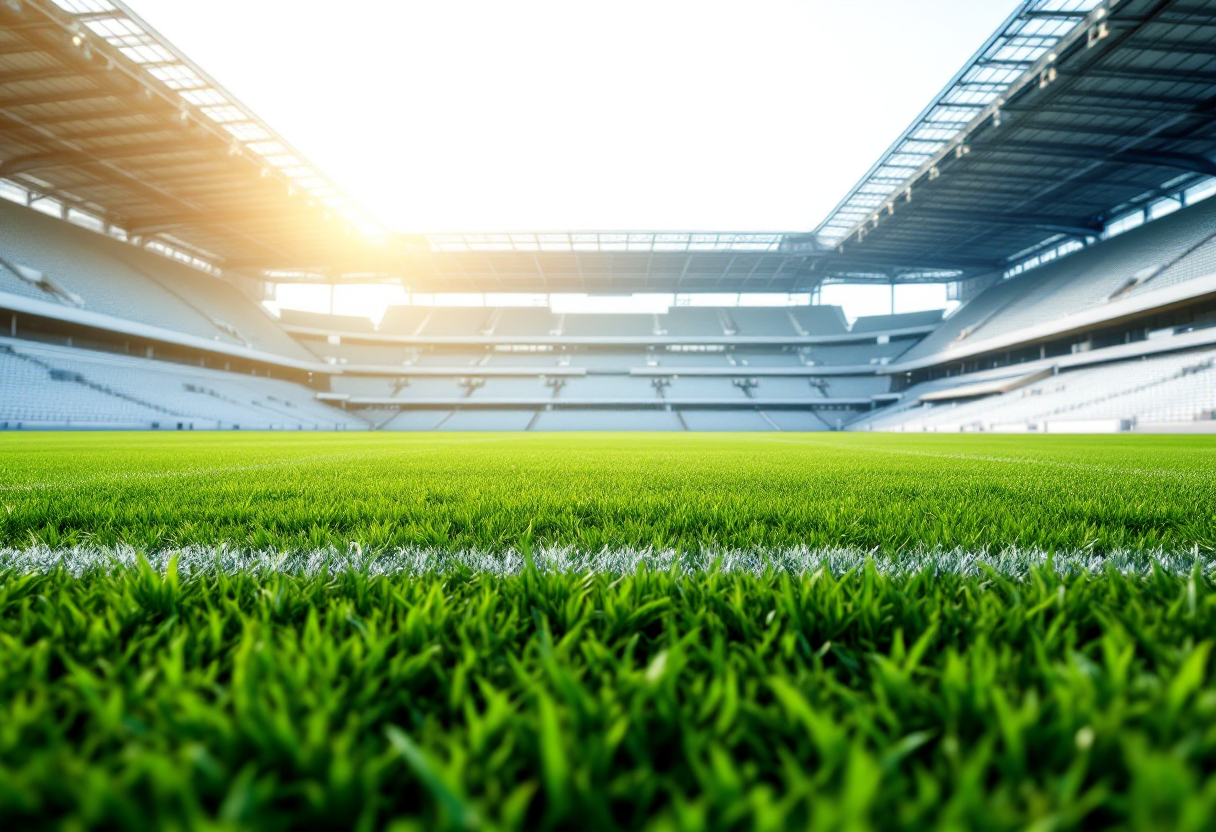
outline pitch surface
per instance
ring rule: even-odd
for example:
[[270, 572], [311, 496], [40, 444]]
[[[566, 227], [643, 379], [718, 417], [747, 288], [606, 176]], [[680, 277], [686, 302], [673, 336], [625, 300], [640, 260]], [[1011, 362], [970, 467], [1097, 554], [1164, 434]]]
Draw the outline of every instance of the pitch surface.
[[416, 546], [441, 551], [505, 552], [529, 537], [534, 545], [597, 553], [607, 550], [770, 551], [793, 547], [828, 548], [895, 554], [928, 549], [994, 552], [1011, 547], [1066, 552], [1183, 552], [1216, 547], [1216, 437], [909, 436], [862, 434], [717, 435], [593, 434], [582, 435], [104, 434], [0, 435], [0, 547], [130, 546], [146, 551], [196, 544], [254, 550], [303, 551], [357, 544], [373, 552]]
[[[1216, 810], [1216, 572], [1213, 568], [1214, 441], [1191, 438], [776, 436], [462, 436], [41, 434], [0, 438], [0, 827], [10, 828], [421, 829], [1053, 829], [1206, 830]], [[983, 555], [1011, 552], [1020, 569], [993, 568]]]

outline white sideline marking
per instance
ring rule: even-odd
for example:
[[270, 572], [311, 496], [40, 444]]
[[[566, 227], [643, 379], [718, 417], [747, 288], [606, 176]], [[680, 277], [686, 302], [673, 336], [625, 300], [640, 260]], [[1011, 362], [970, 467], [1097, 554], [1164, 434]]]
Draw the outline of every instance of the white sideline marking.
[[[891, 554], [851, 547], [824, 549], [801, 547], [770, 550], [730, 550], [680, 553], [674, 550], [628, 549], [581, 552], [569, 547], [537, 547], [532, 557], [538, 568], [545, 572], [631, 574], [639, 568], [688, 574], [716, 568], [724, 572], [805, 574], [825, 570], [837, 576], [870, 564], [881, 574], [902, 575], [921, 572], [981, 576], [992, 570], [1011, 577], [1026, 577], [1032, 569], [1052, 564], [1059, 573], [1100, 573], [1111, 567], [1125, 574], [1147, 574], [1155, 567], [1173, 574], [1191, 574], [1195, 570], [1216, 576], [1216, 552], [1115, 552], [1102, 555], [1086, 550], [1052, 554], [1041, 550], [1009, 548], [999, 551], [937, 549]], [[356, 543], [344, 551], [332, 547], [299, 552], [251, 551], [218, 546], [186, 546], [146, 554], [155, 569], [163, 570], [171, 557], [178, 557], [178, 569], [184, 574], [232, 573], [240, 571], [310, 575], [354, 569], [377, 575], [417, 575], [461, 569], [498, 576], [521, 574], [527, 566], [523, 554], [513, 549], [498, 552], [450, 551], [418, 547], [366, 554]], [[66, 569], [71, 575], [135, 567], [141, 554], [130, 546], [57, 548], [34, 544], [25, 548], [0, 548], [0, 569], [28, 573]]]

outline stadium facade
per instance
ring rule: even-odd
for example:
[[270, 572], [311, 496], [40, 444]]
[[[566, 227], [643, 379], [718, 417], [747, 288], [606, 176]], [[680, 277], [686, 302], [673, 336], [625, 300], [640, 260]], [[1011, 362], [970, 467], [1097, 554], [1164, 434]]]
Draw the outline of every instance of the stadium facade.
[[[1216, 203], [1216, 74], [1216, 0], [1028, 0], [1006, 21], [816, 230], [805, 233], [553, 233], [414, 237], [386, 234], [284, 140], [122, 4], [105, 0], [4, 0], [0, 10], [0, 295], [0, 428], [530, 430], [1202, 431], [1216, 429]], [[384, 320], [285, 311], [277, 318], [262, 306], [274, 282], [399, 283], [416, 292], [535, 293], [807, 293], [831, 284], [949, 283], [957, 309], [846, 319], [838, 307], [822, 305], [755, 307], [673, 306], [664, 314], [559, 314], [545, 307], [391, 307]]]

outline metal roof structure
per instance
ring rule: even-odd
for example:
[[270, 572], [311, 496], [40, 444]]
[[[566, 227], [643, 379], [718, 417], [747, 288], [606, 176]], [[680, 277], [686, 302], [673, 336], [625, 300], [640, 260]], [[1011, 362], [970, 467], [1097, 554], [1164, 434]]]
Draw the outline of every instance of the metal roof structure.
[[129, 238], [175, 245], [225, 269], [272, 272], [274, 279], [398, 279], [415, 291], [476, 292], [807, 291], [826, 281], [940, 282], [1000, 270], [1040, 249], [1097, 237], [1121, 213], [1216, 175], [1216, 0], [1026, 0], [813, 233], [651, 232], [569, 232], [388, 236], [274, 131], [117, 0], [4, 0], [0, 5], [0, 178], [18, 183], [35, 198], [50, 197], [123, 229]]
[[18, 183], [36, 197], [46, 195], [124, 229], [128, 236], [163, 239], [200, 254], [219, 265], [239, 269], [324, 267], [375, 255], [367, 239], [381, 230], [287, 142], [118, 0], [6, 0], [0, 7], [0, 177]]
[[1098, 239], [1111, 219], [1216, 175], [1216, 0], [1108, 0], [1096, 6], [999, 96], [978, 110], [958, 134], [927, 158], [839, 239], [832, 270], [850, 268], [886, 271], [894, 279], [904, 271], [939, 269], [971, 274], [996, 271], [1047, 246]]
[[1094, 9], [1102, 0], [1026, 0], [1020, 5], [890, 147], [814, 231], [825, 242], [837, 242], [877, 209], [920, 167], [960, 133], [979, 111], [994, 101]]
[[[693, 238], [712, 235], [686, 235], [687, 242], [662, 242], [663, 235], [600, 234], [598, 242], [540, 243], [505, 243], [491, 242], [431, 243], [453, 248], [405, 255], [402, 282], [414, 292], [564, 292], [599, 293], [660, 292], [740, 292], [789, 292], [810, 290], [821, 278], [812, 273], [812, 256], [805, 253], [787, 253], [781, 250], [780, 235], [717, 235], [722, 239], [712, 242], [693, 242]], [[727, 242], [726, 237], [776, 237], [776, 242]], [[614, 238], [631, 236], [650, 240], [618, 241]], [[501, 245], [517, 245], [512, 249], [494, 248]], [[596, 235], [568, 235], [572, 238]]]
[[780, 233], [731, 232], [554, 232], [483, 234], [443, 234], [427, 236], [428, 248], [406, 256], [403, 281], [412, 291], [467, 292], [653, 292], [738, 291], [741, 285], [753, 291], [795, 292], [810, 288], [812, 281], [805, 252], [790, 253], [783, 249], [787, 235]]
[[488, 251], [621, 252], [774, 252], [779, 250], [786, 236], [782, 233], [746, 232], [550, 232], [483, 234], [451, 234], [427, 235], [430, 250], [442, 252]]

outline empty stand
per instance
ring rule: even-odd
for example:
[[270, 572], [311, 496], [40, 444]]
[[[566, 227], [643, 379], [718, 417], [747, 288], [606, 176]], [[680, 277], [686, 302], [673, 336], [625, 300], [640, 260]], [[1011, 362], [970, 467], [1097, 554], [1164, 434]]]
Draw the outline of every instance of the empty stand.
[[858, 317], [854, 322], [850, 331], [854, 333], [879, 332], [926, 326], [933, 326], [941, 323], [944, 310], [931, 310], [918, 312]]
[[547, 336], [559, 334], [560, 316], [553, 314], [546, 308], [528, 308], [503, 308], [494, 323], [492, 334], [496, 336]]
[[[914, 406], [915, 397], [927, 391], [914, 389], [905, 392], [906, 406], [870, 416], [858, 424], [866, 429], [913, 431], [1008, 430], [1038, 429], [1043, 423], [1095, 420], [1123, 420], [1133, 425], [1138, 422], [1192, 422], [1198, 419], [1210, 419], [1216, 403], [1216, 350], [1180, 353], [1082, 368], [1064, 372], [1006, 393], [967, 400]], [[966, 377], [954, 381], [954, 385], [967, 384]], [[936, 389], [949, 389], [948, 385], [939, 383]]]
[[[740, 307], [729, 310], [727, 314], [734, 325], [735, 334], [754, 337], [797, 336], [804, 334], [796, 323], [793, 313], [785, 308]], [[797, 308], [808, 320], [816, 316], [806, 314], [808, 307]], [[822, 333], [818, 332], [814, 334], [827, 334], [826, 330]]]
[[773, 431], [779, 429], [763, 414], [754, 410], [719, 410], [689, 409], [681, 412], [681, 417], [687, 429], [693, 431], [745, 431], [760, 432]]
[[[829, 423], [821, 416], [814, 412], [802, 410], [781, 410], [772, 409], [765, 411], [765, 416], [782, 431], [806, 432], [830, 430]], [[831, 414], [824, 414], [831, 418]]]
[[660, 410], [643, 410], [578, 409], [566, 410], [541, 411], [530, 430], [539, 431], [680, 431], [686, 429], [677, 413]]
[[561, 334], [570, 337], [638, 337], [655, 335], [657, 324], [655, 315], [645, 314], [568, 314], [561, 316]]
[[780, 377], [763, 377], [755, 379], [756, 385], [750, 392], [753, 398], [764, 399], [783, 399], [802, 400], [816, 398], [824, 398], [825, 394], [822, 388], [822, 383], [816, 384], [806, 378]]
[[492, 313], [484, 308], [442, 307], [435, 307], [425, 319], [418, 333], [419, 337], [472, 337], [485, 335], [488, 331], [487, 322]]
[[722, 336], [726, 334], [724, 310], [701, 307], [672, 307], [667, 314], [658, 316], [658, 326], [661, 333], [676, 336]]
[[280, 320], [283, 325], [339, 333], [363, 333], [370, 334], [375, 331], [371, 321], [368, 317], [357, 316], [337, 315], [285, 309], [280, 312]]
[[725, 377], [684, 376], [668, 379], [670, 385], [664, 389], [664, 397], [668, 399], [703, 399], [744, 401], [749, 398], [743, 387], [735, 383], [736, 379]]
[[929, 358], [947, 348], [1009, 335], [1093, 308], [1109, 308], [1111, 317], [1118, 314], [1117, 301], [1211, 274], [1216, 260], [1216, 243], [1211, 242], [1216, 229], [1216, 200], [1209, 199], [1014, 277], [1000, 281], [961, 308], [936, 331], [906, 353], [904, 360]]
[[47, 291], [0, 268], [0, 293], [7, 292], [231, 345], [245, 346], [296, 359], [309, 359], [309, 354], [285, 333], [255, 302], [226, 280], [204, 273], [144, 250], [0, 199], [0, 257], [30, 277], [37, 272], [49, 279], [49, 285], [61, 288], [63, 294]]
[[433, 430], [453, 415], [453, 411], [447, 410], [403, 410], [383, 424], [380, 429], [390, 431], [426, 431]]
[[536, 417], [536, 410], [495, 409], [493, 410], [459, 410], [454, 412], [447, 418], [439, 422], [433, 429], [441, 431], [521, 431], [526, 430]]
[[804, 335], [834, 335], [847, 333], [847, 322], [841, 307], [815, 305], [813, 306], [793, 307], [789, 309], [789, 314]]
[[474, 388], [471, 398], [475, 400], [508, 399], [547, 399], [553, 397], [554, 387], [544, 377], [530, 376], [526, 377], [487, 377], [483, 379], [481, 386]]
[[415, 336], [431, 311], [430, 307], [421, 307], [393, 305], [388, 307], [377, 328], [378, 332], [391, 335], [406, 336]]
[[100, 424], [122, 427], [216, 429], [323, 429], [367, 427], [360, 419], [316, 401], [314, 391], [291, 382], [88, 351], [4, 339], [0, 341], [0, 421], [6, 428]]
[[650, 378], [621, 375], [593, 375], [585, 377], [566, 379], [557, 396], [563, 400], [591, 400], [619, 399], [624, 401], [657, 398], [657, 390]]

